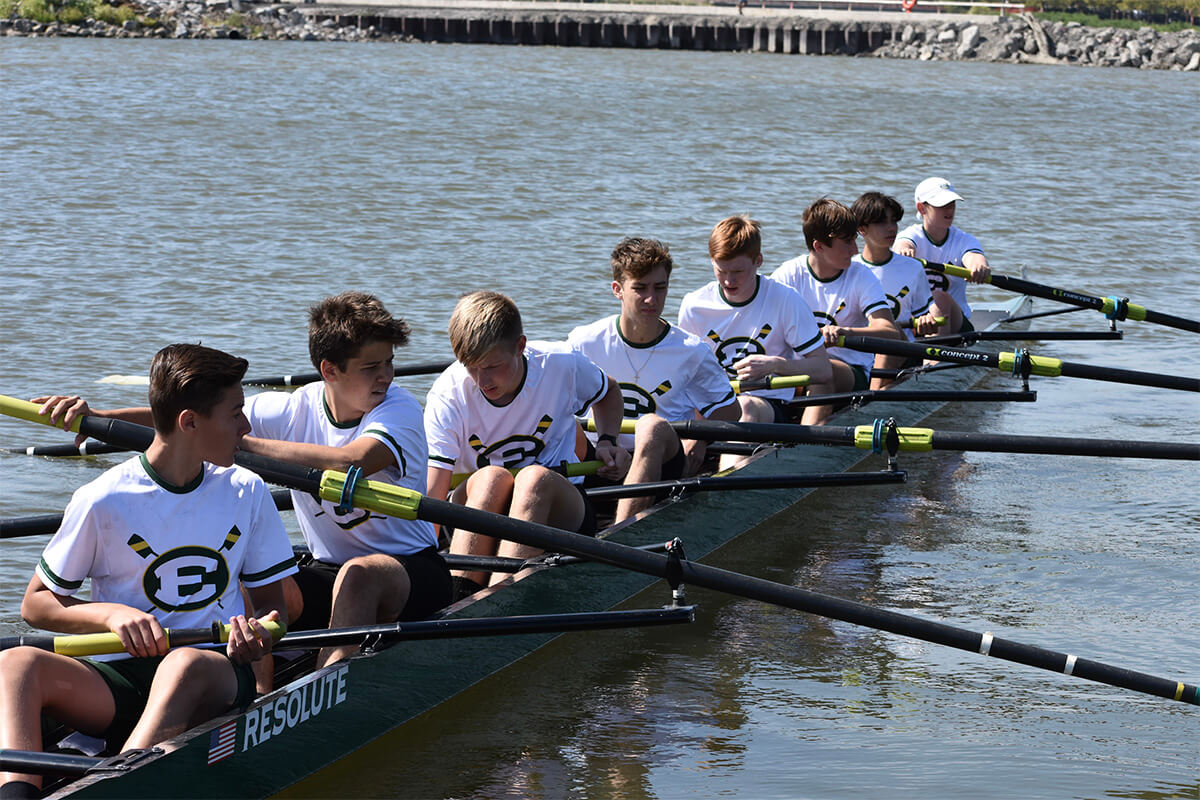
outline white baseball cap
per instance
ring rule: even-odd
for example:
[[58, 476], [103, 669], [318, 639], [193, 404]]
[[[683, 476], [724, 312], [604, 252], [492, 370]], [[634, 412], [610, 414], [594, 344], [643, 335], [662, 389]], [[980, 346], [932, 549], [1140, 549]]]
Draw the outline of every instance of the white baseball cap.
[[930, 177], [920, 182], [915, 189], [914, 196], [916, 203], [926, 203], [935, 207], [942, 207], [954, 201], [964, 200], [955, 190], [953, 186], [947, 179], [940, 177]]

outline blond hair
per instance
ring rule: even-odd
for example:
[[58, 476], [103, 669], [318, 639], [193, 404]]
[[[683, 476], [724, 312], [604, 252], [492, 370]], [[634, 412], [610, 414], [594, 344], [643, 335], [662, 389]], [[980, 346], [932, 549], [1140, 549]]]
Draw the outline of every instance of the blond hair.
[[449, 323], [449, 334], [452, 350], [459, 363], [470, 366], [477, 363], [500, 345], [514, 350], [523, 333], [521, 316], [514, 302], [506, 295], [490, 291], [478, 291], [461, 296], [453, 311]]

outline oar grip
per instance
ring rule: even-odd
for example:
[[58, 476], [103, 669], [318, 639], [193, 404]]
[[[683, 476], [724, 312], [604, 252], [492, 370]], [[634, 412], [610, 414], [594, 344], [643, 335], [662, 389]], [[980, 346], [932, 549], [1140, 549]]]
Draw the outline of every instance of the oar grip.
[[[40, 407], [36, 404], [8, 396], [0, 395], [0, 412], [8, 416], [52, 427], [60, 427], [51, 422], [49, 415], [39, 413]], [[81, 417], [74, 420], [68, 431], [78, 433], [80, 424], [83, 418]]]
[[[418, 519], [417, 511], [423, 497], [420, 493], [410, 489], [376, 481], [359, 480], [350, 499], [352, 505], [357, 508], [367, 508], [387, 515], [410, 520]], [[346, 479], [346, 473], [328, 470], [321, 474], [319, 492], [320, 498], [340, 503]]]

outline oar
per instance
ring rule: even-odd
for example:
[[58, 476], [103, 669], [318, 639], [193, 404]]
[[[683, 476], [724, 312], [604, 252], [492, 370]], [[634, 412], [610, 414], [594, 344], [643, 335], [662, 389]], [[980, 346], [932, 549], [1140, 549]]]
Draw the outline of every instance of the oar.
[[863, 352], [895, 355], [992, 367], [1016, 375], [1063, 376], [1106, 381], [1134, 385], [1200, 392], [1200, 379], [1067, 362], [1054, 358], [1031, 355], [1023, 351], [994, 353], [984, 351], [951, 349], [938, 346], [861, 336], [844, 336], [838, 338], [838, 345]]
[[33, 446], [23, 448], [0, 448], [1, 453], [51, 457], [64, 457], [87, 456], [116, 453], [129, 452], [126, 448], [119, 447], [93, 440], [88, 440], [80, 445], [68, 444]]
[[740, 380], [736, 379], [729, 381], [735, 393], [740, 393], [754, 390], [767, 389], [793, 388], [807, 386], [812, 379], [807, 375], [796, 375], [794, 376], [771, 376], [763, 378], [748, 380]]
[[677, 492], [717, 491], [874, 485], [889, 483], [903, 483], [906, 479], [905, 471], [889, 471], [863, 473], [819, 473], [766, 476], [703, 476], [626, 485], [618, 485], [590, 488], [585, 491], [590, 498], [607, 500], [652, 495], [662, 492]]
[[[123, 653], [127, 650], [114, 632], [66, 635], [34, 634], [0, 637], [0, 650], [21, 646], [34, 647], [62, 655], [77, 657]], [[165, 629], [168, 644], [170, 648], [203, 644], [220, 644], [228, 642], [230, 625], [214, 622], [209, 628], [189, 629]], [[279, 641], [286, 631], [286, 624], [265, 620], [262, 624], [275, 641]]]
[[[6, 519], [0, 519], [0, 539], [17, 538], [26, 536], [47, 535], [55, 533], [62, 524], [63, 514], [47, 514]], [[280, 511], [290, 510], [294, 507], [290, 489], [275, 489], [270, 492], [276, 507]]]
[[[887, 389], [805, 396], [785, 400], [787, 404], [797, 406], [825, 405], [835, 403], [848, 403], [861, 405], [871, 402], [914, 402], [937, 401], [976, 402], [1036, 402], [1038, 392], [1032, 391], [954, 390], [915, 390]], [[873, 370], [872, 376], [879, 371]]]
[[1123, 339], [1123, 331], [1117, 330], [1083, 331], [1036, 331], [1032, 330], [1016, 331], [976, 331], [961, 331], [957, 333], [922, 337], [918, 341], [923, 344], [947, 344], [960, 342], [969, 345], [979, 341], [1107, 341]]
[[[1113, 320], [1130, 319], [1155, 323], [1187, 331], [1200, 333], [1200, 322], [1153, 311], [1114, 296], [1103, 298], [1083, 293], [1070, 291], [1013, 277], [992, 273], [987, 281], [996, 287], [1014, 292], [1043, 298], [1098, 311]], [[963, 278], [969, 277], [969, 271], [962, 267], [921, 260], [926, 270]]]
[[[676, 558], [639, 550], [603, 539], [596, 539], [423, 496], [414, 491], [389, 484], [360, 480], [347, 487], [345, 473], [308, 469], [243, 452], [238, 461], [270, 481], [360, 508], [407, 519], [419, 519], [512, 541], [546, 551], [564, 553], [681, 582], [950, 646], [1157, 696], [1200, 705], [1200, 687], [1004, 639], [824, 595]], [[73, 425], [74, 430], [125, 446], [134, 446], [125, 437], [143, 435], [107, 418], [92, 426], [93, 417], [80, 417]], [[33, 404], [0, 396], [0, 412], [46, 424]], [[1200, 458], [1200, 444], [1192, 447]], [[774, 425], [779, 428], [804, 426]]]
[[0, 749], [0, 771], [40, 775], [62, 775], [81, 776], [109, 761], [116, 761], [124, 758], [127, 753], [108, 759], [69, 754], [5, 749]]
[[[460, 569], [470, 571], [485, 571], [515, 573], [531, 568], [567, 566], [573, 564], [588, 563], [587, 559], [556, 553], [545, 553], [526, 559], [497, 556], [482, 556], [447, 553], [442, 556], [450, 570]], [[636, 548], [652, 552], [665, 552], [669, 544], [660, 542], [640, 546]]]
[[[286, 387], [301, 386], [322, 380], [321, 375], [315, 372], [297, 374], [243, 379], [242, 384], [247, 386]], [[395, 365], [394, 370], [394, 377], [440, 373], [452, 364], [453, 360], [400, 365]], [[134, 375], [108, 375], [96, 382], [124, 385], [149, 385], [149, 376]]]
[[[897, 324], [900, 329], [912, 329], [915, 325], [915, 320], [911, 318], [902, 322]], [[936, 325], [941, 326], [945, 324], [947, 319], [945, 316], [937, 316], [933, 318]]]
[[[1179, 460], [1200, 460], [1200, 444], [1147, 441], [1016, 435], [938, 431], [926, 428], [896, 427], [898, 451], [924, 452], [934, 450], [969, 451]], [[726, 422], [706, 420], [693, 420], [669, 423], [680, 437], [700, 440], [800, 444], [843, 445], [882, 452], [886, 449], [887, 424], [878, 419], [874, 425], [850, 426], [811, 426], [783, 423]], [[621, 433], [632, 432], [634, 420], [624, 420]]]
[[[694, 621], [694, 605], [669, 608], [477, 618], [426, 620], [284, 633], [287, 627], [275, 622], [263, 622], [264, 626], [276, 641], [275, 649], [317, 649], [364, 642], [369, 638], [393, 641], [594, 630], [674, 624]], [[70, 635], [33, 634], [0, 638], [0, 650], [18, 646], [31, 646], [68, 656], [79, 657], [126, 652], [118, 637], [112, 633]], [[204, 644], [220, 644], [228, 641], [229, 626], [214, 622], [211, 628], [166, 630], [171, 648]]]

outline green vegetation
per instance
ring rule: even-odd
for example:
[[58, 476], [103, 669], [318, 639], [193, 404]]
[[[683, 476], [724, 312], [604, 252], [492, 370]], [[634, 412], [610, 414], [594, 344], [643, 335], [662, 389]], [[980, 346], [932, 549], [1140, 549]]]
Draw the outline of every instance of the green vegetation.
[[54, 0], [0, 0], [0, 18], [22, 18], [45, 24], [56, 22], [77, 25], [91, 19], [118, 26], [130, 20], [140, 19], [133, 8], [127, 5], [115, 7], [106, 3], [93, 0], [62, 0], [58, 3]]
[[1138, 18], [1123, 18], [1119, 17], [1103, 18], [1094, 13], [1088, 13], [1057, 11], [1044, 11], [1035, 15], [1039, 18], [1046, 21], [1077, 22], [1083, 25], [1093, 27], [1109, 27], [1131, 29], [1136, 29], [1147, 26], [1152, 27], [1161, 32], [1173, 32], [1189, 28], [1195, 27], [1194, 20], [1196, 10], [1192, 12], [1189, 22], [1178, 20], [1167, 23], [1148, 21], [1147, 16], [1143, 15]]

